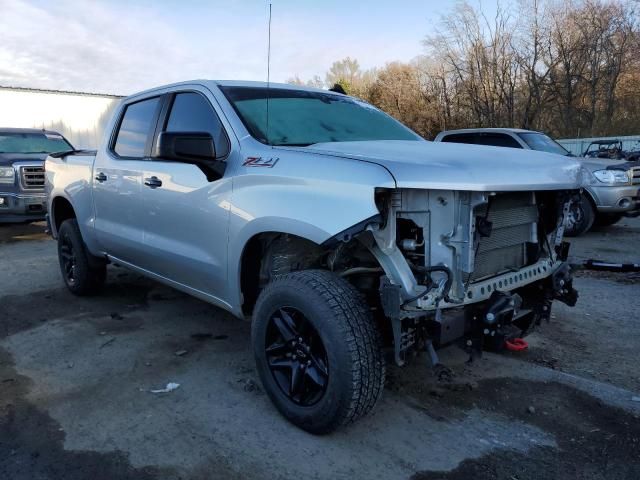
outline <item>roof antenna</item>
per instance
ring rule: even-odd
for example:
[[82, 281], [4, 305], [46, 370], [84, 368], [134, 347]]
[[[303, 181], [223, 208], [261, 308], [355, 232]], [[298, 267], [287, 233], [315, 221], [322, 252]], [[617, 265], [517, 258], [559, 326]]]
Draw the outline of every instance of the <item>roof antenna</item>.
[[272, 4], [273, 3], [269, 2], [269, 8], [268, 31], [268, 46], [267, 69], [267, 92], [266, 115], [266, 137], [267, 144], [271, 144], [269, 137], [269, 114], [270, 92], [270, 63], [271, 41], [271, 31], [272, 9]]

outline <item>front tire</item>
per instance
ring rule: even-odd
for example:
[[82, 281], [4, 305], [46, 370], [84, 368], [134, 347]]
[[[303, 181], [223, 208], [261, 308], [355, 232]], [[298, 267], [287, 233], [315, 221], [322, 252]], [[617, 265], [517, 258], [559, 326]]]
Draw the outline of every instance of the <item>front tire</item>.
[[85, 296], [97, 293], [104, 284], [106, 277], [106, 264], [97, 259], [92, 258], [87, 250], [81, 235], [76, 219], [68, 219], [63, 222], [58, 231], [58, 256], [62, 277], [68, 289], [74, 294], [80, 296]]
[[315, 434], [325, 434], [354, 421], [370, 412], [381, 395], [384, 386], [385, 368], [379, 334], [368, 307], [359, 292], [345, 280], [330, 272], [319, 270], [305, 270], [277, 277], [261, 292], [254, 310], [252, 329], [252, 342], [258, 372], [266, 392], [281, 414], [298, 427]]
[[595, 220], [596, 211], [591, 202], [584, 194], [581, 194], [579, 202], [575, 202], [571, 205], [564, 232], [566, 236], [573, 237], [579, 236], [587, 232], [592, 226]]

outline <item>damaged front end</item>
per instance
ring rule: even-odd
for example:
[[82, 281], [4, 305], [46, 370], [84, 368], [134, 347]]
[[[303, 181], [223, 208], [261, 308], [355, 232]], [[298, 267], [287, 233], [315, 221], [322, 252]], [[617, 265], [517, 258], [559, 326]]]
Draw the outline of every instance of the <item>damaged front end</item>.
[[562, 241], [564, 220], [577, 191], [503, 192], [486, 192], [404, 189], [378, 191], [377, 200], [381, 215], [380, 223], [370, 223], [356, 238], [369, 249], [384, 272], [378, 285], [381, 310], [391, 322], [395, 360], [401, 366], [412, 352], [461, 340], [472, 355], [486, 349], [501, 350], [509, 340], [521, 337], [550, 316], [552, 301], [558, 300], [572, 306], [578, 301], [567, 259], [569, 245]]

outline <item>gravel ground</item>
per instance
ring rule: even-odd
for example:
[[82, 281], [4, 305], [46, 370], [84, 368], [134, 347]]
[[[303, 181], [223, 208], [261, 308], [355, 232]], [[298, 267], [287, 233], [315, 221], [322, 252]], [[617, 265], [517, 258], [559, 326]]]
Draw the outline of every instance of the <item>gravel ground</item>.
[[[249, 350], [249, 325], [213, 307], [116, 267], [110, 269], [107, 289], [99, 297], [76, 299], [61, 285], [54, 242], [42, 234], [42, 224], [0, 227], [0, 479], [225, 479], [352, 478], [375, 479], [640, 479], [640, 401], [640, 372], [638, 365], [640, 289], [637, 275], [578, 271], [575, 285], [581, 296], [576, 309], [556, 304], [551, 322], [529, 336], [530, 349], [522, 354], [487, 355], [467, 366], [465, 353], [454, 347], [441, 351], [442, 360], [454, 371], [453, 383], [439, 383], [421, 356], [405, 369], [391, 368], [385, 394], [374, 415], [329, 436], [314, 437], [291, 426], [280, 417], [261, 390]], [[639, 262], [640, 218], [574, 239], [571, 262], [579, 265], [587, 258]], [[178, 389], [162, 395], [149, 392], [172, 382], [180, 384]]]

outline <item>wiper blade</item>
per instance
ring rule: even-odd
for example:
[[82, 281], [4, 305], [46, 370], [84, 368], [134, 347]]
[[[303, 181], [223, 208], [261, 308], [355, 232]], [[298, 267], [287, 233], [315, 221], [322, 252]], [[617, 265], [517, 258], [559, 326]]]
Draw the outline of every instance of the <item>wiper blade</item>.
[[[61, 158], [70, 155], [81, 154], [92, 155], [96, 153], [96, 151], [95, 150], [77, 149], [72, 149], [68, 150], [49, 153], [49, 156], [53, 158]], [[47, 152], [42, 152], [45, 153]]]
[[68, 155], [78, 152], [78, 150], [74, 149], [69, 149], [71, 150], [66, 150], [62, 151], [49, 153], [49, 156], [53, 158], [61, 158]]

